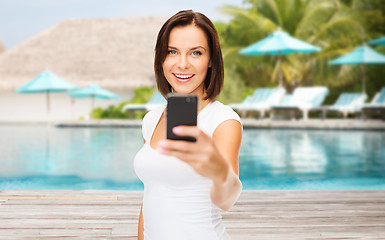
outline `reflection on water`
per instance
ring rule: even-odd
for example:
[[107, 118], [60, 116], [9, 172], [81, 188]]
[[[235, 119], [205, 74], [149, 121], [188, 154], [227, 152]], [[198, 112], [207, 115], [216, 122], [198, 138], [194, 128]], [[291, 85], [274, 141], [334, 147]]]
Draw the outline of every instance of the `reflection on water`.
[[16, 178], [43, 176], [48, 181], [57, 181], [58, 178], [68, 181], [69, 178], [78, 178], [78, 182], [87, 181], [124, 182], [138, 181], [136, 176], [132, 167], [134, 156], [143, 143], [141, 132], [133, 128], [79, 128], [73, 129], [38, 126], [0, 126], [1, 138], [0, 137], [1, 149], [1, 159], [2, 167], [0, 170], [0, 177], [7, 178], [13, 177]]
[[[253, 170], [247, 166], [251, 163], [254, 167], [254, 174], [246, 174], [247, 176], [264, 175], [262, 176], [283, 175], [320, 174], [324, 173], [327, 163], [326, 151], [324, 146], [317, 135], [313, 132], [299, 131], [271, 130], [247, 130], [244, 134], [244, 140], [242, 145], [241, 158], [241, 169], [247, 171]], [[248, 164], [243, 163], [248, 162]]]
[[[244, 133], [240, 159], [240, 175], [245, 187], [256, 188], [305, 188], [309, 187], [314, 188], [358, 188], [385, 188], [385, 132], [356, 131], [286, 130], [277, 129], [273, 130], [247, 129]], [[321, 184], [324, 186], [317, 186], [313, 184]]]
[[[60, 128], [41, 126], [0, 126], [0, 189], [138, 189], [142, 189], [142, 185], [136, 176], [133, 169], [133, 158], [143, 143], [140, 128]], [[323, 189], [328, 188], [339, 189], [343, 188], [358, 189], [385, 189], [385, 132], [353, 131], [330, 131], [280, 130], [245, 129], [240, 156], [240, 175], [245, 189], [275, 189], [279, 188], [300, 189]]]

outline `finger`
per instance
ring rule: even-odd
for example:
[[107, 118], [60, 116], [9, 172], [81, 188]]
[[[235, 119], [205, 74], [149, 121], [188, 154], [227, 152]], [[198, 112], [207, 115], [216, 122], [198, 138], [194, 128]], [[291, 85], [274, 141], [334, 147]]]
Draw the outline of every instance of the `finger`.
[[206, 177], [210, 177], [210, 172], [207, 171], [208, 169], [205, 164], [203, 164], [201, 160], [204, 159], [205, 156], [199, 153], [184, 153], [176, 151], [166, 151], [166, 149], [163, 153], [161, 150], [161, 153], [170, 156], [175, 157], [180, 160], [188, 164], [189, 165], [199, 174]]
[[158, 151], [162, 154], [175, 157], [182, 161], [187, 163], [193, 167], [195, 163], [196, 163], [200, 156], [199, 153], [195, 153], [191, 152], [188, 153], [179, 151], [165, 149], [163, 148], [159, 148]]
[[189, 142], [185, 141], [171, 140], [163, 140], [158, 143], [158, 147], [168, 151], [190, 152], [196, 152], [196, 144]]
[[194, 126], [178, 126], [173, 128], [173, 133], [179, 136], [189, 136], [197, 138], [195, 139], [201, 138], [204, 134], [203, 133], [198, 127]]

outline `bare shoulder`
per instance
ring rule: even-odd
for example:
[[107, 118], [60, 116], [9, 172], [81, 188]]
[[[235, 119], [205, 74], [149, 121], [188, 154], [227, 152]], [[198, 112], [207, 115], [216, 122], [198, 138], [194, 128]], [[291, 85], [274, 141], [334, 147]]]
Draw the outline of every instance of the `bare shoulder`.
[[[212, 117], [217, 117], [218, 119], [218, 124], [214, 131], [212, 136], [215, 140], [219, 138], [221, 139], [225, 138], [229, 140], [229, 141], [234, 140], [236, 141], [241, 139], [242, 134], [243, 126], [242, 128], [241, 120], [236, 112], [231, 108], [217, 101], [216, 104], [216, 109], [213, 114], [216, 115]], [[236, 139], [231, 139], [234, 138]]]
[[228, 119], [220, 124], [215, 130], [213, 135], [213, 139], [220, 138], [224, 138], [222, 137], [229, 138], [230, 140], [233, 138], [237, 138], [242, 137], [242, 127], [241, 123], [237, 120], [233, 119]]
[[230, 164], [235, 174], [239, 175], [239, 153], [241, 145], [242, 137], [242, 126], [240, 122], [234, 119], [230, 119], [223, 122], [218, 126], [213, 135], [213, 141], [219, 151], [227, 160]]

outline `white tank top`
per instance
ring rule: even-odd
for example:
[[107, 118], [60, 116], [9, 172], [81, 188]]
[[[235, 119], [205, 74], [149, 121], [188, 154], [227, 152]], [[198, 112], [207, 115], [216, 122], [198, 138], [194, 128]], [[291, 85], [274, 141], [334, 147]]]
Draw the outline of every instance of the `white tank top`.
[[[151, 147], [150, 142], [155, 128], [165, 108], [165, 105], [147, 113], [143, 120], [142, 130], [145, 143], [134, 158], [134, 166], [136, 174], [144, 184], [143, 207], [144, 240], [226, 240], [230, 239], [225, 230], [219, 208], [211, 202], [210, 193], [212, 184], [212, 180], [199, 175], [190, 165], [174, 157], [163, 155]], [[211, 137], [218, 126], [223, 122], [227, 120], [234, 119], [241, 122], [239, 117], [230, 107], [226, 106], [219, 102], [215, 101], [208, 104], [198, 115], [197, 124], [199, 128]]]

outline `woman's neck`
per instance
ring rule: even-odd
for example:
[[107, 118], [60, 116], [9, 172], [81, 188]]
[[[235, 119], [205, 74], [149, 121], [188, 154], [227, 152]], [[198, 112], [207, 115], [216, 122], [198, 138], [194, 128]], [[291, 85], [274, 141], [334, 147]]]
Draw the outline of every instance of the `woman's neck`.
[[210, 99], [205, 100], [203, 99], [199, 99], [198, 102], [198, 113], [203, 109], [211, 102], [213, 101]]

